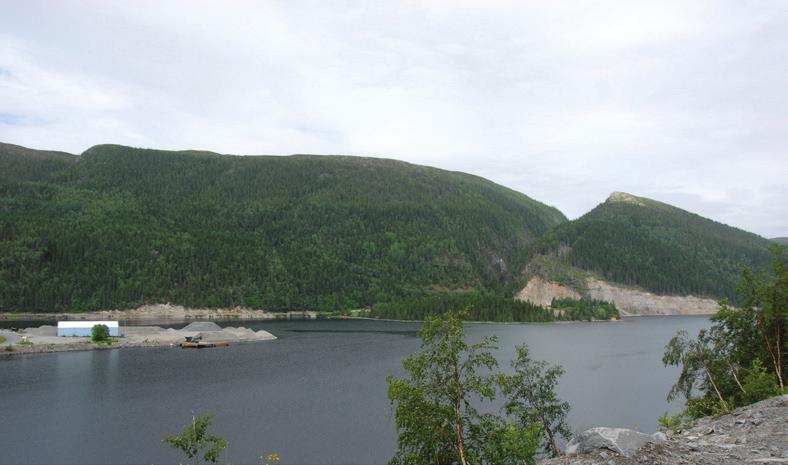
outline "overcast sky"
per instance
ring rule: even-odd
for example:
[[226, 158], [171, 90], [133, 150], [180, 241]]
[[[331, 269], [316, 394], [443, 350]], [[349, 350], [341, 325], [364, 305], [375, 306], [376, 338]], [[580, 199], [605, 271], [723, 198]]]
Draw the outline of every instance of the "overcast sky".
[[481, 175], [560, 209], [571, 218], [580, 216], [617, 190], [650, 197], [768, 237], [788, 236], [788, 1], [657, 1], [497, 2], [488, 0], [431, 2], [379, 1], [252, 2], [0, 0], [0, 141], [79, 153], [100, 142], [169, 149], [197, 148], [235, 154], [348, 154], [385, 157]]

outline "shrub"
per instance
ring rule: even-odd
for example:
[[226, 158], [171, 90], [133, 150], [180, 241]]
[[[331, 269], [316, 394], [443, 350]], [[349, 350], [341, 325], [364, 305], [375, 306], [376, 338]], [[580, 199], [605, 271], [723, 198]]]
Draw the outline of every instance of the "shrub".
[[95, 342], [99, 342], [106, 341], [109, 337], [109, 330], [107, 326], [102, 324], [97, 324], [92, 327], [91, 333], [92, 335], [92, 340]]
[[661, 427], [676, 433], [680, 432], [683, 429], [690, 426], [687, 420], [686, 414], [683, 412], [673, 415], [669, 415], [666, 411], [666, 413], [658, 418], [658, 422]]
[[743, 380], [743, 388], [745, 392], [741, 395], [745, 404], [749, 404], [757, 402], [779, 394], [780, 392], [776, 377], [765, 369], [759, 359], [756, 359], [750, 371]]
[[216, 463], [221, 452], [226, 448], [228, 444], [226, 440], [217, 436], [207, 434], [207, 430], [213, 419], [212, 415], [207, 415], [203, 417], [193, 415], [192, 422], [184, 428], [182, 432], [177, 435], [164, 434], [163, 442], [167, 443], [173, 447], [180, 450], [186, 455], [189, 460], [194, 460], [195, 465], [199, 463], [199, 459], [203, 449], [209, 449], [201, 455], [206, 462]]

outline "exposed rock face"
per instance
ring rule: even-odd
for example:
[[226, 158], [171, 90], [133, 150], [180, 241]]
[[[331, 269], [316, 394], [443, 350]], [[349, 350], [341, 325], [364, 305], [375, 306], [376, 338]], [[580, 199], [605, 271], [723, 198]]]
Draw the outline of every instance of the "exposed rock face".
[[730, 414], [717, 418], [706, 418], [699, 420], [695, 426], [660, 443], [647, 442], [628, 457], [605, 446], [577, 455], [565, 456], [540, 462], [540, 465], [633, 465], [638, 464], [671, 465], [678, 464], [721, 465], [778, 463], [788, 463], [788, 394], [737, 409]]
[[630, 429], [618, 428], [597, 427], [585, 431], [576, 437], [567, 445], [566, 452], [567, 455], [573, 455], [587, 453], [599, 449], [607, 449], [617, 453], [626, 457], [630, 457], [638, 450], [648, 443], [660, 443], [664, 441], [663, 437], [656, 435], [649, 435], [636, 431]]
[[535, 304], [547, 307], [550, 306], [553, 298], [573, 298], [577, 299], [581, 297], [579, 293], [568, 287], [546, 280], [539, 276], [535, 276], [529, 280], [525, 288], [516, 295], [516, 299], [523, 301], [528, 301]]
[[[586, 284], [589, 297], [614, 303], [623, 316], [648, 315], [693, 315], [714, 314], [718, 309], [717, 301], [710, 299], [688, 296], [657, 295], [646, 291], [628, 288], [592, 278], [586, 278]], [[516, 298], [522, 300], [545, 306], [549, 306], [553, 298], [561, 298], [566, 297], [579, 298], [580, 294], [573, 289], [535, 276], [527, 283], [526, 287], [517, 294]]]
[[629, 203], [641, 206], [645, 206], [642, 200], [635, 196], [627, 193], [621, 192], [614, 192], [607, 198], [606, 202], [611, 203], [619, 202], [624, 203]]
[[588, 291], [591, 298], [611, 302], [624, 314], [633, 315], [679, 315], [702, 314], [715, 314], [719, 307], [716, 301], [710, 299], [688, 296], [655, 295], [649, 292], [626, 288], [588, 277], [587, 282]]

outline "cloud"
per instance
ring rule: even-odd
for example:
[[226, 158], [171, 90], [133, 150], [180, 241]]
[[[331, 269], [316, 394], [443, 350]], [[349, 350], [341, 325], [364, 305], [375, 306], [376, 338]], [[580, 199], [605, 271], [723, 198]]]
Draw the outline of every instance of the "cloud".
[[228, 153], [334, 153], [383, 156], [482, 175], [557, 207], [575, 218], [617, 190], [652, 196], [706, 216], [769, 236], [788, 235], [787, 157], [788, 98], [783, 81], [788, 72], [788, 34], [784, 30], [788, 12], [780, 2], [648, 2], [579, 1], [558, 3], [493, 1], [411, 2], [237, 2], [219, 8], [212, 2], [47, 2], [35, 0], [14, 3], [0, 21], [0, 114], [21, 115], [13, 124], [0, 124], [0, 139], [34, 147], [80, 151], [96, 143], [109, 142], [165, 148], [199, 148]]

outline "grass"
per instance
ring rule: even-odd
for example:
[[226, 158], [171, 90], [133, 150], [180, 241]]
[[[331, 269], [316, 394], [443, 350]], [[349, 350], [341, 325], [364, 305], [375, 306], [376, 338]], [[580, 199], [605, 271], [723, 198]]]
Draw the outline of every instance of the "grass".
[[658, 424], [662, 427], [667, 429], [675, 433], [681, 432], [682, 430], [692, 426], [692, 422], [686, 415], [684, 412], [673, 415], [669, 415], [667, 412], [658, 418]]
[[108, 337], [104, 340], [96, 341], [92, 341], [96, 344], [101, 345], [111, 345], [116, 344], [120, 341], [118, 337]]
[[6, 338], [5, 338], [1, 336], [0, 337], [0, 344], [4, 343], [5, 341], [6, 343]]

